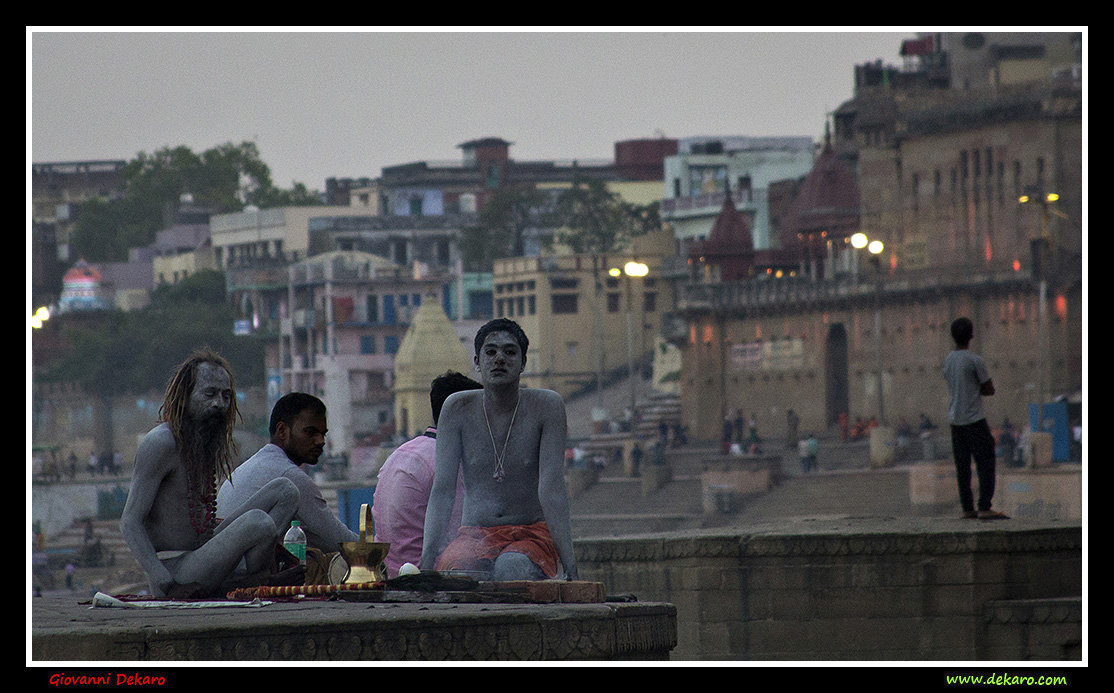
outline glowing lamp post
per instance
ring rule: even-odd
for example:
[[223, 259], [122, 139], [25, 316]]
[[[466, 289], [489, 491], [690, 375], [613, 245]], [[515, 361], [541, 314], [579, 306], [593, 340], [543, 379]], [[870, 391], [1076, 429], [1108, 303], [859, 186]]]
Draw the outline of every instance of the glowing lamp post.
[[31, 316], [31, 327], [35, 329], [40, 329], [50, 316], [49, 309], [46, 307], [41, 307]]
[[1038, 392], [1038, 416], [1037, 431], [1044, 431], [1044, 402], [1051, 397], [1051, 376], [1050, 372], [1051, 348], [1048, 325], [1047, 308], [1047, 296], [1048, 278], [1053, 258], [1052, 249], [1054, 245], [1051, 241], [1048, 225], [1051, 212], [1066, 218], [1065, 214], [1049, 206], [1059, 200], [1059, 195], [1055, 193], [1044, 193], [1040, 186], [1029, 186], [1026, 194], [1019, 197], [1018, 204], [1038, 204], [1041, 209], [1041, 221], [1040, 238], [1031, 239], [1031, 246], [1033, 273], [1038, 280], [1038, 301], [1039, 345], [1041, 356], [1040, 386]]
[[[882, 321], [880, 295], [881, 282], [880, 273], [880, 256], [884, 249], [884, 244], [878, 239], [871, 240], [862, 231], [852, 235], [850, 239], [851, 245], [857, 250], [865, 249], [872, 255], [871, 260], [876, 269], [876, 276], [874, 297], [875, 307], [875, 324], [874, 328], [875, 336], [878, 406], [878, 416], [880, 422], [885, 422], [883, 383], [883, 372], [881, 334], [881, 325]], [[856, 283], [858, 280], [858, 252], [854, 257], [854, 271]]]
[[622, 269], [614, 268], [609, 269], [609, 275], [617, 278], [622, 275], [626, 276], [626, 289], [627, 299], [626, 312], [627, 334], [628, 368], [628, 374], [630, 385], [630, 409], [632, 416], [635, 410], [636, 396], [636, 381], [634, 372], [633, 320], [630, 277], [645, 277], [648, 273], [648, 268], [646, 264], [633, 261], [628, 261]]

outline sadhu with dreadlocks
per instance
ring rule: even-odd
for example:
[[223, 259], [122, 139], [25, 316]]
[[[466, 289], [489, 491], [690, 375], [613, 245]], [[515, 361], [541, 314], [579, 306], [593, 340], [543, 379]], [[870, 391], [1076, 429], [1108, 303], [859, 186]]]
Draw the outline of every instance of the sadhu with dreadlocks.
[[217, 595], [230, 586], [259, 584], [270, 575], [277, 543], [288, 526], [297, 506], [298, 491], [291, 481], [280, 478], [260, 489], [243, 505], [221, 521], [215, 517], [217, 482], [229, 476], [238, 451], [232, 436], [237, 413], [233, 376], [226, 360], [213, 350], [201, 349], [190, 355], [176, 370], [168, 385], [156, 427], [145, 436], [136, 454], [133, 478], [120, 526], [131, 552], [146, 572], [153, 595], [177, 599]]

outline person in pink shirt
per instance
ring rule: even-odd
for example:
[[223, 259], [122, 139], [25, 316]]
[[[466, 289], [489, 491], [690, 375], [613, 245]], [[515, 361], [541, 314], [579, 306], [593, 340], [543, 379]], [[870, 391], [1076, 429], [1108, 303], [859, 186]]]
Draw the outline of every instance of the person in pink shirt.
[[[421, 569], [425, 517], [434, 478], [436, 441], [436, 423], [445, 399], [455, 392], [483, 388], [480, 383], [454, 371], [449, 371], [432, 381], [430, 395], [434, 423], [422, 434], [404, 443], [389, 456], [378, 473], [378, 479], [373, 496], [372, 509], [376, 542], [388, 542], [391, 546], [385, 560], [388, 578], [397, 577], [400, 567], [408, 562]], [[464, 492], [463, 480], [458, 475], [454, 508], [451, 516], [452, 530], [446, 537], [454, 538], [461, 523]]]

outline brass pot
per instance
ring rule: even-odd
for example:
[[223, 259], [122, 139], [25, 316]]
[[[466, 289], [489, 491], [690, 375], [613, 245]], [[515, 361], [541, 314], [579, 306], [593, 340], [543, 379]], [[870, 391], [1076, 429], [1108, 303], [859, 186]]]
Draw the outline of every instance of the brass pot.
[[348, 568], [341, 584], [353, 584], [386, 581], [387, 577], [383, 568], [383, 562], [389, 551], [390, 543], [367, 541], [374, 538], [374, 528], [369, 504], [361, 504], [360, 517], [360, 540], [355, 542], [342, 542], [338, 544], [339, 551]]

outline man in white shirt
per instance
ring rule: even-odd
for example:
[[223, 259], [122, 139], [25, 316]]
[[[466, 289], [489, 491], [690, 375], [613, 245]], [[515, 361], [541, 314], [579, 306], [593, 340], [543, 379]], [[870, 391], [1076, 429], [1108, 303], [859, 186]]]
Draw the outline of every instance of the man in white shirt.
[[327, 430], [326, 407], [320, 399], [305, 393], [290, 393], [281, 398], [273, 408], [269, 426], [271, 441], [233, 471], [230, 478], [224, 481], [217, 496], [217, 515], [222, 518], [233, 512], [259, 489], [276, 478], [288, 478], [298, 490], [298, 507], [292, 519], [299, 520], [307, 538], [307, 545], [328, 553], [338, 551], [338, 543], [360, 540], [358, 535], [346, 526], [328, 506], [315, 482], [299, 465], [304, 464], [315, 465], [324, 449], [324, 440]]
[[[982, 358], [968, 349], [974, 334], [972, 321], [964, 316], [953, 321], [950, 331], [957, 347], [945, 357], [943, 374], [949, 388], [950, 400], [948, 418], [951, 429], [953, 454], [961, 504], [965, 519], [1009, 519], [1006, 515], [991, 509], [996, 477], [995, 442], [982, 409], [982, 396], [992, 396], [995, 392], [993, 382]], [[971, 460], [973, 456], [979, 483], [979, 496], [976, 508], [971, 481]]]

